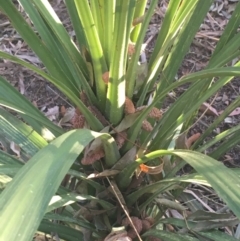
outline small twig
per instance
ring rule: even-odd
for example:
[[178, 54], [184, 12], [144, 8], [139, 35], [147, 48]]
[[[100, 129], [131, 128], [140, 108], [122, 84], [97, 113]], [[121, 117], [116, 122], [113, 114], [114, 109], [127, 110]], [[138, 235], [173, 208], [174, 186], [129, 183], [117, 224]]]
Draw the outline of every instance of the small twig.
[[198, 36], [201, 37], [207, 38], [218, 42], [219, 40], [219, 38], [212, 37], [200, 32], [199, 31], [196, 35], [198, 38]]
[[71, 104], [62, 97], [55, 91], [49, 86], [47, 84], [47, 88], [48, 88], [60, 98], [64, 101], [69, 105], [72, 107], [73, 107]]
[[8, 21], [5, 22], [0, 24], [0, 27], [4, 27], [5, 26], [10, 25], [10, 22]]
[[115, 182], [111, 182], [108, 177], [106, 177], [114, 193], [114, 194], [116, 197], [121, 207], [129, 220], [129, 221], [131, 224], [138, 237], [140, 241], [142, 241], [142, 240], [137, 230], [130, 217], [128, 211], [124, 206], [121, 201], [121, 200], [118, 195], [116, 189], [115, 191], [116, 186], [113, 183]]
[[204, 116], [209, 109], [215, 101], [218, 95], [218, 93], [217, 93], [209, 105], [210, 106], [206, 108], [206, 109], [196, 121], [196, 122], [189, 127], [186, 131], [186, 132], [190, 131], [188, 130], [192, 128], [199, 122], [200, 122], [200, 121]]

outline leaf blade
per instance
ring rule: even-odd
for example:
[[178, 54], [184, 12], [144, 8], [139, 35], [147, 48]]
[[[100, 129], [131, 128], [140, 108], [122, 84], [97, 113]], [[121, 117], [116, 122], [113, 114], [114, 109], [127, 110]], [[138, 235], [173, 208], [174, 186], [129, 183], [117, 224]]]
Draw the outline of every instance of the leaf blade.
[[[16, 175], [13, 180], [1, 194], [0, 203], [0, 210], [1, 216], [0, 225], [0, 229], [4, 231], [0, 235], [0, 239], [5, 240], [21, 240], [23, 241], [32, 240], [32, 236], [38, 227], [44, 214], [52, 195], [56, 192], [64, 176], [76, 158], [86, 145], [100, 134], [86, 130], [75, 130], [67, 133], [58, 138], [35, 155]], [[9, 220], [13, 209], [18, 204], [20, 208], [15, 212], [14, 219]], [[15, 232], [12, 232], [14, 226]], [[62, 151], [57, 151], [59, 149]]]

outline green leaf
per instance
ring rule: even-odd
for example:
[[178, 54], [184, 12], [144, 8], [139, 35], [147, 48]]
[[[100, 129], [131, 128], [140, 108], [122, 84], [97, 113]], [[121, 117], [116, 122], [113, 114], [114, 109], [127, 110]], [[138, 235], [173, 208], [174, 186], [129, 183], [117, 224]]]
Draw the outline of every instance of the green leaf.
[[4, 79], [0, 76], [0, 105], [2, 105], [17, 111], [23, 116], [27, 115], [35, 119], [37, 124], [41, 125], [41, 129], [46, 131], [49, 135], [53, 136], [52, 135], [48, 130], [49, 130], [56, 136], [58, 136], [63, 133], [63, 130], [59, 127], [54, 124], [45, 116], [34, 106], [32, 104], [29, 100], [27, 100], [25, 96], [22, 95], [12, 86]]
[[0, 162], [1, 164], [5, 164], [9, 165], [18, 166], [20, 167], [24, 164], [21, 162], [16, 158], [0, 150]]
[[[106, 108], [106, 112], [112, 124], [119, 124], [123, 116], [123, 108], [125, 101], [125, 90], [126, 86], [125, 73], [126, 63], [127, 49], [129, 42], [130, 28], [132, 21], [133, 15], [133, 11], [136, 0], [123, 0], [121, 1], [116, 1], [115, 23], [114, 30], [113, 41], [112, 45], [113, 47], [112, 51], [109, 76], [110, 80], [108, 86]], [[130, 20], [128, 22], [128, 16]]]
[[162, 230], [151, 230], [149, 231], [148, 231], [141, 236], [145, 237], [152, 236], [157, 237], [164, 240], [171, 241], [199, 241], [199, 239], [195, 238], [185, 234], [186, 235], [177, 234], [170, 232], [169, 232]]
[[[239, 189], [240, 184], [239, 177], [232, 171], [226, 167], [221, 163], [207, 156], [200, 153], [188, 151], [173, 151], [172, 153], [179, 156], [187, 162], [200, 174], [204, 176], [221, 198], [225, 201], [228, 206], [234, 213], [240, 219], [240, 212], [239, 208], [238, 203], [240, 199], [240, 193], [235, 190]], [[227, 180], [226, 178], [227, 175]]]
[[41, 148], [45, 147], [48, 143], [37, 133], [29, 126], [26, 125], [26, 124], [19, 120], [8, 112], [3, 109], [0, 109], [0, 134], [2, 131], [9, 141], [12, 141], [20, 146], [28, 155], [32, 156], [38, 152]]
[[[184, 81], [190, 77], [191, 79], [194, 75], [197, 81], [189, 87], [187, 91], [179, 97], [177, 101], [171, 106], [167, 112], [162, 118], [155, 126], [153, 132], [154, 134], [161, 127], [161, 131], [156, 136], [150, 145], [148, 149], [156, 150], [160, 148], [167, 148], [172, 138], [171, 138], [176, 129], [190, 118], [203, 102], [207, 100], [211, 96], [215, 93], [224, 85], [231, 81], [233, 77], [225, 77], [221, 78], [214, 84], [210, 86], [205, 82], [211, 83], [211, 79], [199, 80], [197, 76], [205, 76], [206, 78], [210, 77], [208, 74], [211, 75], [218, 69], [220, 70], [218, 73], [220, 77], [223, 73], [225, 68], [215, 68], [217, 69], [207, 69], [184, 77], [181, 79]], [[232, 74], [234, 75], [240, 68], [238, 67], [229, 67], [233, 69]], [[154, 100], [152, 104], [157, 103], [155, 102], [159, 97], [157, 96]], [[189, 100], [193, 98], [194, 95], [194, 102], [189, 102]], [[240, 62], [235, 65], [239, 66]], [[172, 119], [174, 121], [168, 121]], [[208, 73], [207, 75], [204, 74]], [[188, 124], [191, 125], [192, 123]]]
[[92, 14], [90, 10], [89, 2], [86, 0], [82, 0], [81, 2], [74, 0], [75, 3], [79, 18], [81, 22], [82, 27], [84, 31], [85, 36], [88, 43], [88, 49], [91, 55], [94, 70], [96, 89], [100, 107], [101, 110], [105, 110], [104, 109], [106, 98], [106, 89], [104, 81], [102, 79], [102, 75], [107, 71], [107, 67], [101, 44], [99, 38], [94, 20]]
[[[240, 105], [240, 97], [239, 97], [235, 99], [228, 107], [224, 109], [223, 113], [211, 124], [201, 135], [199, 139], [191, 146], [191, 149], [195, 150], [197, 146], [201, 143], [202, 143], [205, 138], [210, 135], [210, 134], [232, 111]], [[208, 147], [211, 146], [211, 141], [205, 144], [204, 147], [202, 146], [197, 150], [199, 151], [204, 150], [204, 148], [208, 146]]]
[[[7, 107], [17, 111], [25, 118], [25, 114], [26, 116], [36, 120], [39, 125], [42, 123], [43, 128], [39, 128], [47, 132], [45, 125], [54, 133], [56, 133], [57, 136], [63, 133], [63, 130], [54, 124], [47, 118], [24, 97], [5, 80], [0, 82], [0, 94], [2, 94], [0, 97], [0, 104]], [[78, 107], [85, 117], [88, 123], [94, 131], [100, 131], [103, 127], [101, 123], [89, 110], [75, 94], [63, 83], [62, 83], [60, 79], [56, 79], [28, 63], [8, 54], [4, 53], [0, 51], [0, 56], [1, 56], [24, 66], [34, 71], [53, 83], [55, 85]]]
[[[235, 130], [240, 128], [234, 128], [234, 127], [229, 130], [230, 133], [232, 130], [233, 134], [217, 147], [214, 151], [209, 154], [212, 158], [218, 159], [223, 155], [229, 150], [237, 145], [240, 141], [239, 134], [240, 134], [240, 130]], [[225, 132], [224, 134], [226, 134]]]
[[101, 138], [102, 140], [103, 145], [105, 154], [105, 161], [106, 167], [110, 168], [111, 167], [117, 162], [120, 158], [121, 157], [118, 149], [117, 144], [112, 136], [108, 136], [105, 140], [105, 138]]
[[[200, 105], [220, 88], [225, 84], [229, 82], [233, 78], [222, 78], [214, 85], [209, 89], [202, 94], [201, 98], [198, 99], [198, 101], [190, 102], [189, 101], [195, 93], [199, 93], [199, 85], [205, 84], [206, 87], [211, 83], [211, 79], [204, 79], [207, 77], [209, 78], [219, 76], [236, 76], [240, 75], [240, 67], [227, 67], [225, 68], [216, 68], [204, 70], [184, 77], [177, 82], [173, 83], [160, 94], [156, 95], [151, 104], [145, 109], [141, 113], [138, 117], [134, 124], [128, 131], [129, 141], [123, 146], [122, 151], [125, 152], [132, 148], [132, 144], [130, 143], [134, 143], [141, 130], [142, 122], [147, 116], [151, 109], [159, 103], [165, 96], [168, 92], [172, 91], [179, 86], [185, 83], [194, 82], [192, 90], [190, 87], [172, 106], [170, 110], [165, 113], [160, 121], [154, 126], [154, 130], [150, 133], [148, 137], [145, 141], [147, 144], [154, 136], [154, 139], [150, 145], [149, 149], [155, 150], [159, 149], [159, 145], [163, 144], [164, 148], [168, 147], [172, 139], [172, 137], [176, 128], [189, 118]], [[161, 125], [161, 131], [156, 135], [159, 129]], [[191, 105], [187, 109], [189, 102]], [[169, 119], [173, 120], [175, 121], [169, 121]]]
[[106, 188], [100, 184], [99, 183], [87, 178], [87, 175], [84, 174], [78, 171], [77, 171], [70, 169], [68, 172], [68, 174], [82, 180], [90, 185], [99, 191], [102, 191]]
[[103, 50], [106, 61], [108, 67], [108, 69], [110, 64], [111, 58], [111, 53], [113, 37], [114, 18], [115, 8], [114, 10], [115, 5], [115, 1], [106, 1], [102, 0], [103, 5], [103, 17], [104, 35], [104, 39], [102, 45]]
[[68, 83], [69, 88], [77, 88], [78, 84], [74, 83], [74, 79], [71, 72], [67, 66], [71, 62], [68, 57], [64, 49], [55, 36], [55, 34], [47, 23], [42, 17], [39, 12], [33, 4], [33, 2], [28, 0], [20, 0], [20, 2], [26, 12], [31, 20], [35, 28], [42, 40], [51, 53], [51, 55], [56, 57], [57, 61], [58, 67], [61, 68], [64, 73], [66, 79], [66, 83]]
[[8, 175], [1, 174], [0, 177], [0, 189], [4, 189], [9, 182], [11, 182], [12, 178]]
[[[135, 169], [141, 164], [146, 163], [151, 160], [161, 156], [168, 155], [176, 155], [180, 157], [193, 167], [198, 173], [198, 174], [203, 175], [217, 193], [234, 213], [240, 219], [240, 211], [238, 207], [238, 202], [240, 199], [240, 193], [236, 191], [240, 185], [239, 176], [234, 172], [226, 167], [221, 163], [212, 158], [200, 153], [191, 151], [183, 150], [170, 151], [164, 150], [159, 150], [147, 154], [141, 158], [139, 158], [133, 163], [128, 165], [118, 176], [119, 180], [125, 180], [121, 184], [124, 188], [126, 184], [125, 179], [131, 177]], [[138, 197], [135, 192], [135, 195], [132, 194], [128, 196], [128, 200], [131, 200], [131, 202]], [[141, 188], [141, 190], [136, 191], [140, 193], [138, 195], [142, 195], [144, 192]], [[159, 181], [158, 183], [155, 185], [159, 185]], [[226, 176], [228, 177], [226, 180]]]
[[223, 33], [220, 39], [217, 44], [212, 57], [214, 57], [220, 52], [225, 49], [226, 44], [233, 38], [236, 33], [240, 23], [240, 2], [238, 2], [238, 3], [235, 7], [234, 11], [226, 27], [225, 28]]
[[49, 55], [50, 50], [47, 47], [25, 20], [17, 10], [12, 1], [1, 1], [0, 4], [0, 9], [7, 14], [6, 15], [11, 19], [11, 23], [13, 26], [21, 36], [28, 44], [28, 45], [36, 54], [47, 68], [50, 74], [56, 78], [60, 80], [64, 80], [66, 77], [64, 71], [60, 68], [57, 60], [55, 56]]
[[[206, 216], [206, 220], [204, 219], [196, 221], [192, 221], [187, 219], [185, 221], [184, 219], [170, 218], [160, 220], [159, 223], [162, 223], [175, 225], [182, 228], [179, 232], [181, 234], [185, 233], [189, 231], [197, 232], [215, 229], [216, 228], [220, 228], [224, 226], [235, 226], [239, 221], [237, 218], [221, 218], [221, 216], [223, 217], [223, 214], [219, 214], [209, 213], [208, 216], [210, 216], [211, 215], [217, 217], [215, 216], [219, 215], [219, 220], [208, 220]], [[229, 214], [225, 214], [225, 216], [230, 216]], [[204, 211], [199, 211], [202, 212]]]
[[221, 231], [213, 231], [211, 232], [200, 232], [201, 235], [211, 239], [215, 241], [239, 241], [239, 239], [237, 239]]
[[[61, 62], [60, 68], [62, 67], [64, 73], [66, 68], [64, 64], [69, 67], [70, 75], [75, 74], [76, 66], [78, 66], [83, 76], [87, 76], [87, 71], [86, 64], [79, 52], [76, 45], [74, 43], [66, 30], [55, 12], [48, 1], [43, 0], [43, 1], [34, 0], [28, 1], [30, 0], [19, 0], [23, 3], [24, 9], [30, 14], [30, 18], [33, 20], [34, 24], [39, 32], [43, 37], [43, 39], [48, 48], [53, 54], [57, 59], [59, 65]], [[30, 8], [29, 2], [33, 3], [34, 8]], [[78, 86], [78, 82], [75, 78], [76, 86]], [[72, 80], [68, 81], [72, 83]], [[39, 11], [40, 15], [37, 14]], [[67, 77], [69, 75], [66, 73]], [[67, 63], [70, 62], [71, 64]]]
[[[142, 80], [139, 80], [138, 75], [137, 77], [139, 67], [138, 64], [139, 60], [139, 56], [142, 49], [142, 46], [148, 26], [155, 9], [156, 5], [158, 2], [158, 0], [153, 0], [150, 5], [143, 22], [141, 28], [141, 30], [137, 39], [136, 45], [135, 46], [135, 50], [132, 56], [127, 69], [126, 78], [126, 95], [130, 98], [132, 98], [134, 91], [134, 87], [136, 83], [136, 85]], [[137, 14], [142, 12], [142, 8], [145, 4], [146, 2], [145, 0], [143, 1], [138, 1], [136, 4], [136, 8]], [[141, 27], [137, 25], [133, 31], [133, 35], [135, 36]]]
[[[0, 240], [15, 240], [24, 241], [31, 240], [41, 221], [47, 208], [49, 202], [51, 198], [57, 190], [63, 178], [79, 154], [88, 143], [95, 138], [101, 135], [97, 133], [84, 129], [71, 131], [61, 136], [40, 151], [25, 164], [7, 187], [1, 194], [0, 199], [0, 214], [1, 218], [0, 223]], [[12, 213], [13, 210], [15, 210], [15, 214], [13, 219]], [[16, 210], [16, 206], [20, 207]]]
[[75, 218], [73, 217], [67, 216], [63, 214], [48, 213], [44, 215], [43, 219], [46, 219], [60, 221], [68, 223], [73, 223], [79, 225], [81, 227], [87, 228], [87, 229], [95, 231], [95, 227], [91, 224], [84, 220], [79, 218]]
[[82, 25], [78, 15], [76, 7], [74, 1], [66, 1], [65, 3], [70, 17], [71, 19], [72, 24], [75, 31], [76, 36], [78, 44], [79, 47], [82, 54], [83, 54], [83, 49], [86, 48], [87, 48], [88, 44], [85, 37]]
[[100, 204], [103, 208], [107, 210], [109, 209], [113, 209], [114, 207], [112, 204], [107, 202], [103, 200], [101, 200], [92, 196], [80, 194], [68, 193], [67, 194], [61, 195], [53, 196], [51, 202], [50, 200], [50, 204], [47, 209], [46, 212], [49, 212], [60, 207], [61, 207], [72, 204], [72, 203], [80, 201], [90, 200], [94, 200], [95, 202]]
[[[178, 36], [177, 35], [177, 40], [172, 49], [165, 64], [166, 67], [164, 67], [163, 73], [161, 77], [161, 83], [159, 83], [158, 91], [159, 93], [168, 86], [170, 81], [173, 81], [176, 74], [185, 56], [189, 50], [189, 48], [196, 33], [199, 29], [199, 27], [203, 20], [213, 1], [214, 0], [209, 0], [211, 1], [192, 1], [192, 3], [196, 4], [194, 9], [188, 19], [183, 26]], [[180, 10], [183, 6], [180, 6]], [[177, 21], [177, 15], [175, 18], [176, 18]], [[191, 24], [188, 23], [191, 22]]]
[[[219, 142], [223, 139], [226, 138], [222, 144], [216, 148], [215, 149], [211, 154], [212, 157], [216, 159], [217, 159], [228, 150], [233, 146], [237, 145], [238, 141], [237, 136], [238, 135], [240, 130], [240, 126], [235, 126], [219, 134], [209, 141], [207, 141], [204, 145], [197, 149], [197, 151], [202, 152], [203, 152], [218, 142]], [[214, 153], [216, 154], [213, 154]]]
[[[83, 240], [83, 236], [82, 232], [79, 231], [74, 228], [68, 227], [64, 225], [51, 222], [47, 220], [43, 220], [40, 225], [39, 227], [39, 231], [50, 234], [53, 232], [53, 233], [57, 233], [60, 238], [69, 241], [76, 241]], [[32, 240], [32, 237], [29, 239], [27, 240]], [[20, 240], [25, 240], [23, 239], [17, 239]]]
[[21, 166], [17, 165], [0, 165], [0, 175], [6, 175], [10, 177], [12, 177], [20, 170]]

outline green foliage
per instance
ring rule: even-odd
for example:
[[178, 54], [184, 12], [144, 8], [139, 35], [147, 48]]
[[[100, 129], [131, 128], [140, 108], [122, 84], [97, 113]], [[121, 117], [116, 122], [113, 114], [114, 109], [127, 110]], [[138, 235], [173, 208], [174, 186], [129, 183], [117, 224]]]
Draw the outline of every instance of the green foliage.
[[[12, 141], [21, 148], [21, 154], [18, 159], [0, 150], [0, 187], [2, 191], [0, 195], [0, 240], [31, 240], [35, 232], [40, 231], [48, 234], [55, 233], [64, 241], [110, 239], [110, 236], [127, 238], [137, 228], [137, 239], [158, 237], [164, 240], [237, 240], [219, 231], [216, 228], [237, 224], [238, 220], [226, 214], [216, 214], [204, 211], [204, 203], [196, 200], [183, 191], [189, 183], [206, 186], [223, 200], [236, 217], [240, 219], [239, 204], [239, 170], [228, 169], [216, 160], [239, 142], [239, 127], [234, 127], [218, 135], [212, 140], [205, 142], [205, 138], [210, 135], [213, 129], [239, 104], [240, 98], [236, 99], [208, 128], [192, 146], [185, 141], [189, 129], [193, 123], [200, 105], [236, 76], [240, 76], [240, 64], [239, 60], [233, 67], [226, 67], [231, 61], [240, 55], [240, 36], [237, 32], [240, 20], [240, 2], [237, 6], [205, 70], [187, 75], [176, 81], [175, 77], [195, 35], [214, 0], [170, 0], [153, 52], [147, 64], [139, 62], [145, 35], [158, 0], [147, 1], [131, 0], [66, 0], [65, 2], [76, 36], [76, 44], [71, 38], [60, 20], [47, 0], [18, 0], [31, 22], [24, 18], [11, 1], [0, 1], [0, 9], [10, 19], [13, 26], [46, 67], [46, 72], [26, 62], [6, 53], [0, 51], [0, 57], [17, 63], [39, 74], [61, 91], [76, 108], [72, 121], [74, 130], [68, 132], [53, 123], [16, 90], [4, 79], [0, 76], [0, 105], [4, 107], [0, 109], [0, 141], [8, 147]], [[161, 109], [168, 93], [185, 84], [189, 84], [189, 88], [162, 114]], [[176, 175], [187, 163], [195, 169], [190, 174], [178, 177]], [[223, 143], [208, 156], [202, 153], [223, 139]], [[168, 211], [174, 209], [181, 218], [164, 218]], [[138, 230], [138, 223], [148, 223], [149, 227], [144, 230]], [[165, 225], [172, 225], [177, 232], [168, 232]], [[17, 112], [21, 120], [4, 109], [6, 108]], [[145, 172], [136, 177], [141, 167]], [[187, 217], [186, 208], [192, 212]], [[132, 217], [133, 227], [128, 223]], [[127, 227], [128, 233], [124, 230], [124, 223]], [[185, 206], [179, 202], [186, 202]], [[113, 228], [120, 227], [120, 231]]]

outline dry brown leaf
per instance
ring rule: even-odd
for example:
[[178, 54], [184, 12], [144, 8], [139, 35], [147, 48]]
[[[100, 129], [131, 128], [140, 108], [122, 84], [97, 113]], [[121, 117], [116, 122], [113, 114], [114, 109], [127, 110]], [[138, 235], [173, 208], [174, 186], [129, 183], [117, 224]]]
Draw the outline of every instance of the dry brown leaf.
[[208, 104], [209, 103], [204, 102], [200, 107], [200, 111], [203, 112], [208, 115], [219, 116], [219, 114], [215, 108]]
[[20, 150], [21, 152], [20, 146], [15, 143], [12, 141], [10, 143], [10, 148], [19, 158], [20, 156]]
[[[232, 116], [239, 115], [240, 113], [240, 108], [239, 107], [237, 108], [231, 112], [228, 116]], [[221, 114], [225, 111], [220, 111], [219, 114]]]
[[45, 236], [41, 235], [37, 235], [34, 239], [34, 241], [48, 241], [49, 239]]
[[59, 106], [54, 106], [54, 107], [47, 109], [49, 110], [45, 113], [45, 117], [46, 116], [51, 120], [56, 120], [59, 115]]
[[68, 108], [63, 110], [61, 107], [61, 113], [63, 116], [63, 117], [60, 122], [61, 123], [59, 124], [68, 122], [72, 120], [75, 114], [75, 109], [73, 108]]
[[37, 64], [41, 64], [42, 63], [39, 58], [35, 57], [36, 56], [24, 55], [18, 55], [16, 54], [15, 56], [21, 59], [26, 60], [27, 60], [32, 63]]
[[108, 234], [104, 240], [105, 241], [132, 241], [132, 239], [131, 238], [127, 236], [127, 232], [124, 230], [120, 230], [122, 231], [113, 231], [109, 234]]
[[201, 135], [200, 133], [195, 133], [197, 134], [194, 134], [190, 137], [187, 139], [186, 144], [186, 145], [189, 149], [192, 145]]
[[133, 146], [129, 151], [122, 156], [120, 160], [118, 160], [118, 162], [111, 168], [114, 170], [120, 170], [120, 171], [124, 169], [126, 165], [127, 165], [134, 162], [136, 155], [137, 150], [136, 146]]

